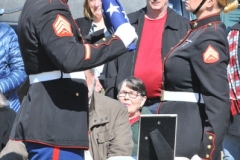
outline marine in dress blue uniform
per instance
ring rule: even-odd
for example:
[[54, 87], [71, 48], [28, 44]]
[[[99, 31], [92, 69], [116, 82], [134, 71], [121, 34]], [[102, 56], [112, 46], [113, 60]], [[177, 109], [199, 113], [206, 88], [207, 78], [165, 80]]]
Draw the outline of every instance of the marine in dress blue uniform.
[[[88, 149], [89, 144], [88, 137], [88, 91], [85, 80], [85, 76], [82, 71], [99, 65], [107, 62], [126, 52], [126, 44], [118, 36], [114, 35], [109, 37], [103, 38], [93, 45], [84, 43], [84, 39], [80, 36], [80, 30], [73, 19], [66, 0], [27, 0], [24, 5], [23, 10], [19, 19], [19, 24], [18, 31], [20, 47], [25, 66], [26, 71], [30, 79], [30, 86], [28, 91], [24, 97], [22, 104], [22, 108], [16, 118], [14, 126], [11, 134], [11, 138], [17, 140], [24, 141], [29, 151], [30, 159], [40, 159], [42, 158], [30, 154], [32, 153], [36, 155], [36, 151], [46, 157], [47, 152], [42, 150], [44, 146], [53, 147], [52, 153], [56, 159], [65, 151], [69, 149], [78, 149], [77, 153], [81, 156], [79, 149]], [[38, 147], [41, 150], [35, 151]]]
[[176, 157], [186, 157], [191, 159], [195, 154], [204, 159], [219, 160], [220, 158], [221, 145], [226, 127], [228, 124], [230, 103], [229, 100], [229, 88], [227, 78], [227, 67], [229, 59], [228, 49], [227, 34], [224, 24], [221, 22], [219, 14], [214, 14], [199, 20], [191, 21], [191, 27], [184, 39], [181, 40], [168, 54], [165, 58], [164, 65], [164, 90], [162, 97], [163, 102], [159, 111], [160, 114], [177, 114], [178, 118], [176, 152]]

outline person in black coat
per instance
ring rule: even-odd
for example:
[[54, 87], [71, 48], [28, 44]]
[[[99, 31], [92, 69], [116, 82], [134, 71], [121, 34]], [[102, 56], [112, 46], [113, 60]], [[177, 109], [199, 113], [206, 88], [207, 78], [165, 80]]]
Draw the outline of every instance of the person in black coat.
[[16, 116], [16, 112], [10, 108], [9, 107], [5, 107], [6, 103], [5, 97], [0, 93], [0, 153], [3, 148], [4, 148], [7, 143], [9, 139], [10, 134], [14, 120]]
[[179, 15], [172, 9], [168, 7], [168, 0], [154, 1], [150, 0], [146, 0], [147, 6], [135, 12], [128, 14], [129, 22], [134, 26], [139, 38], [136, 47], [137, 49], [128, 54], [119, 57], [113, 61], [106, 64], [104, 67], [102, 75], [99, 78], [105, 90], [106, 95], [113, 98], [117, 98], [118, 91], [117, 88], [120, 83], [125, 79], [130, 76], [134, 76], [142, 80], [146, 86], [147, 94], [147, 99], [145, 104], [152, 113], [156, 113], [159, 104], [162, 85], [161, 78], [162, 80], [162, 65], [163, 59], [173, 46], [174, 47], [184, 37], [189, 29], [190, 29], [189, 20]]
[[221, 160], [221, 146], [226, 128], [228, 124], [230, 103], [229, 100], [229, 90], [227, 72], [227, 67], [229, 60], [229, 55], [226, 26], [221, 22], [220, 15], [221, 11], [231, 11], [228, 0], [189, 0], [185, 2], [187, 10], [196, 14], [197, 19], [190, 22], [191, 28], [183, 40], [177, 45], [166, 55], [163, 68], [164, 76], [164, 90], [162, 93], [162, 104], [159, 111], [160, 114], [177, 114], [177, 125], [176, 148], [176, 157], [184, 157], [193, 160], [203, 159], [212, 160]]

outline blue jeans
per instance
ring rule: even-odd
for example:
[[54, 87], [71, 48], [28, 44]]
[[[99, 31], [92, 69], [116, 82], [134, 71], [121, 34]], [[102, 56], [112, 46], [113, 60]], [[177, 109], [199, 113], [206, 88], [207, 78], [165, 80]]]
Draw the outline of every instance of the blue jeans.
[[240, 137], [234, 136], [228, 134], [226, 135], [225, 136], [222, 144], [224, 156], [223, 157], [224, 160], [240, 160]]

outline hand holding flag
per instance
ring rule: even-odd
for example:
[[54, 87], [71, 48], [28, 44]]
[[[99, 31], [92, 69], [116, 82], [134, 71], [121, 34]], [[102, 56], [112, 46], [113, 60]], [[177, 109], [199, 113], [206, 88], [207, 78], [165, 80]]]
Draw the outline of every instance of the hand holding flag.
[[112, 26], [115, 32], [115, 35], [119, 36], [124, 43], [127, 48], [128, 46], [128, 50], [133, 50], [136, 48], [134, 43], [132, 42], [136, 40], [137, 40], [137, 35], [134, 28], [130, 25], [128, 18], [121, 4], [118, 0], [102, 0], [102, 4], [103, 14]]

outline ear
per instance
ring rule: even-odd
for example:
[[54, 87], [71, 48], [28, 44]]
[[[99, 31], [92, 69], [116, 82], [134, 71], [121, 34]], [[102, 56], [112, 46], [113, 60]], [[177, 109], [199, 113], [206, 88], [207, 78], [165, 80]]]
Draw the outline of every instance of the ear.
[[144, 98], [143, 96], [140, 104], [141, 107], [143, 107], [144, 104], [147, 98], [145, 95]]
[[206, 2], [206, 7], [209, 8], [213, 7], [217, 2], [217, 0], [206, 0], [205, 4]]

